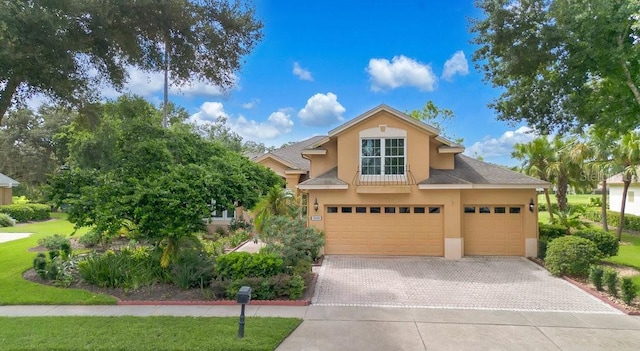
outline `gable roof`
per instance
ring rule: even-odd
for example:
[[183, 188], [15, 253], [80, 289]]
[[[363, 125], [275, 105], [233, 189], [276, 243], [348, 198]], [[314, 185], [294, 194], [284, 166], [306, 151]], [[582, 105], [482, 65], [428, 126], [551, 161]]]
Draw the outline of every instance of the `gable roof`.
[[[607, 179], [607, 185], [622, 185], [623, 183], [623, 172], [620, 172], [608, 178]], [[638, 176], [640, 176], [640, 167], [636, 167], [635, 171], [635, 175], [632, 175], [631, 179], [631, 183], [637, 183], [638, 181]]]
[[[329, 131], [328, 136], [331, 137], [335, 136], [367, 119], [376, 114], [382, 111], [385, 111], [391, 114], [397, 118], [420, 129], [425, 131], [430, 134], [435, 135], [435, 139], [447, 146], [463, 147], [439, 135], [440, 131], [436, 128], [414, 118], [404, 113], [385, 104], [381, 104], [376, 107], [364, 113]], [[313, 146], [319, 146], [318, 144]]]
[[310, 161], [302, 157], [302, 150], [306, 149], [323, 139], [327, 136], [315, 136], [308, 139], [265, 153], [253, 158], [254, 162], [258, 162], [268, 158], [271, 158], [292, 169], [307, 171], [310, 169]]
[[511, 170], [505, 167], [483, 162], [461, 154], [454, 155], [454, 169], [449, 170], [445, 170], [430, 168], [430, 177], [418, 183], [420, 189], [451, 187], [449, 188], [498, 188], [502, 187], [517, 188], [547, 188], [551, 185], [549, 183]]
[[13, 187], [19, 185], [20, 183], [13, 179], [1, 173], [0, 174], [0, 187]]

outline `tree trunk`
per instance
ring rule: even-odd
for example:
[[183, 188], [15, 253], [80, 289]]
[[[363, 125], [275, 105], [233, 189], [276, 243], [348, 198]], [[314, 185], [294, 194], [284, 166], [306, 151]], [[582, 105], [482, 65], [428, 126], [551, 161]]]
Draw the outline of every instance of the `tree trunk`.
[[165, 39], [164, 56], [164, 85], [163, 108], [163, 127], [166, 128], [168, 127], [168, 87], [169, 61], [169, 46], [168, 39]]
[[11, 105], [12, 100], [15, 93], [17, 89], [21, 82], [19, 78], [13, 77], [8, 80], [5, 86], [0, 92], [0, 126], [2, 126], [2, 121], [5, 114]]
[[627, 193], [629, 187], [631, 183], [631, 179], [624, 179], [623, 182], [623, 190], [621, 207], [620, 216], [617, 232], [617, 235], [618, 241], [621, 241], [622, 232], [624, 223], [625, 205], [626, 205]]
[[567, 208], [567, 200], [568, 182], [568, 178], [563, 175], [558, 177], [557, 188], [556, 196], [558, 204], [558, 208], [560, 212], [565, 212]]
[[601, 183], [603, 184], [602, 195], [601, 217], [602, 219], [602, 228], [604, 231], [608, 231], [607, 212], [607, 183], [606, 179]]
[[553, 216], [553, 211], [550, 199], [549, 190], [548, 188], [544, 188], [545, 199], [546, 199], [547, 210], [549, 213], [550, 217], [550, 221], [553, 222], [554, 217]]

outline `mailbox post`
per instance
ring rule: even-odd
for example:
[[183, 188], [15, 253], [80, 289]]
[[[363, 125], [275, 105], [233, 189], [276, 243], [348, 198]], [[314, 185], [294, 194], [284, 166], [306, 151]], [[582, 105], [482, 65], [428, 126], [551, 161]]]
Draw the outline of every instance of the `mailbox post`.
[[247, 286], [242, 286], [238, 292], [237, 299], [237, 303], [241, 304], [241, 312], [239, 322], [238, 338], [244, 338], [245, 313], [245, 305], [249, 303], [251, 299], [251, 291], [252, 293], [251, 287]]

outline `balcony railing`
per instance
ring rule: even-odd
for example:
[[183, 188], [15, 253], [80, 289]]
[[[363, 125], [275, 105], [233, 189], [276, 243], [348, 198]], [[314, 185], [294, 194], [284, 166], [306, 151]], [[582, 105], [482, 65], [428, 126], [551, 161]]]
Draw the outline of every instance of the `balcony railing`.
[[408, 165], [405, 170], [405, 174], [400, 175], [363, 175], [360, 170], [357, 171], [353, 179], [352, 184], [356, 186], [389, 186], [412, 185], [416, 184], [415, 178], [413, 177]]

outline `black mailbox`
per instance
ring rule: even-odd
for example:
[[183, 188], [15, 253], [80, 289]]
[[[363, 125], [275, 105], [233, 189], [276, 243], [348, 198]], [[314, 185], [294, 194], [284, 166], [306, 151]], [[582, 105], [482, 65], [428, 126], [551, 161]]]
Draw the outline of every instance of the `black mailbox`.
[[237, 303], [242, 304], [247, 304], [250, 302], [251, 298], [251, 294], [252, 290], [251, 287], [247, 286], [242, 286], [239, 290], [237, 296]]

